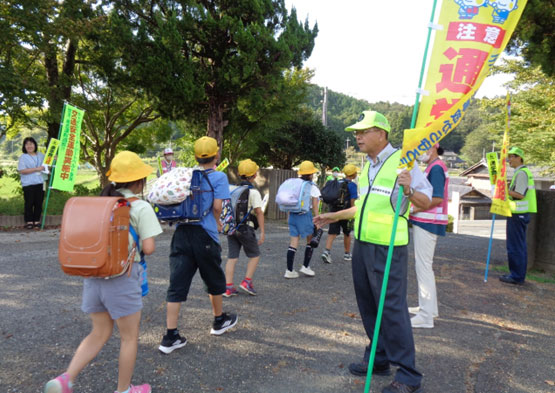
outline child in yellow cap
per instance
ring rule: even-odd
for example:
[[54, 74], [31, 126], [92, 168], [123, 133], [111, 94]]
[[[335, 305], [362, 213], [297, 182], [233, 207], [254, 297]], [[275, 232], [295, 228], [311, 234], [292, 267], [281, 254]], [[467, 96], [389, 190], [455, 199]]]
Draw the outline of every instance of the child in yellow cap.
[[[88, 336], [82, 341], [75, 353], [65, 373], [48, 382], [45, 387], [44, 393], [72, 393], [74, 380], [82, 370], [99, 352], [111, 336], [115, 322], [120, 334], [120, 347], [118, 380], [116, 393], [151, 393], [151, 388], [149, 384], [137, 386], [130, 385], [136, 359], [142, 304], [141, 282], [143, 269], [140, 264], [140, 256], [138, 252], [130, 273], [109, 279], [99, 278], [84, 278], [82, 310], [90, 316], [92, 323], [92, 329]], [[144, 163], [136, 153], [124, 151], [117, 154], [112, 161], [107, 175], [111, 183], [103, 189], [101, 196], [119, 196], [127, 198], [137, 198], [144, 188], [147, 176], [155, 170]], [[163, 232], [150, 204], [143, 200], [137, 199], [131, 202], [130, 223], [138, 234], [140, 250], [148, 256], [155, 251], [155, 237]], [[134, 241], [130, 234], [129, 247], [133, 247]]]
[[[290, 279], [299, 277], [298, 271], [293, 270], [294, 260], [298, 245], [301, 237], [306, 238], [307, 243], [306, 246], [303, 264], [299, 271], [308, 277], [312, 277], [316, 274], [309, 266], [313, 252], [313, 248], [310, 244], [314, 230], [314, 226], [312, 222], [312, 211], [315, 217], [318, 213], [318, 208], [320, 195], [320, 191], [316, 185], [312, 184], [310, 193], [312, 205], [312, 210], [302, 214], [290, 212], [288, 221], [290, 236], [290, 242], [287, 253], [287, 268], [284, 277]], [[318, 171], [311, 161], [303, 161], [299, 167], [298, 173], [303, 180], [312, 182], [313, 176]]]

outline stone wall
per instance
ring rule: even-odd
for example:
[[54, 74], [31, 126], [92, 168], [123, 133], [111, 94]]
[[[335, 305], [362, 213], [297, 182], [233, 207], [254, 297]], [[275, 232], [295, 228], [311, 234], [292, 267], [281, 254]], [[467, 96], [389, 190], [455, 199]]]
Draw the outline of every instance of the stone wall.
[[531, 220], [528, 226], [527, 240], [528, 244], [528, 262], [529, 268], [539, 269], [555, 273], [555, 191], [543, 190], [536, 190], [537, 197], [538, 213], [531, 215]]

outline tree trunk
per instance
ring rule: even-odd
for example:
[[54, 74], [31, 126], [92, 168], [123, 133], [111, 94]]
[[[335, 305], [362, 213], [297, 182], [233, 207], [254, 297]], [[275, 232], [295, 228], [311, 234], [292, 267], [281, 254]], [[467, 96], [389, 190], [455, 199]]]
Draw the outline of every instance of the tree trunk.
[[217, 142], [219, 148], [220, 158], [223, 150], [223, 135], [224, 129], [228, 122], [227, 120], [224, 120], [225, 104], [216, 98], [209, 98], [209, 111], [207, 123], [207, 136], [214, 138]]

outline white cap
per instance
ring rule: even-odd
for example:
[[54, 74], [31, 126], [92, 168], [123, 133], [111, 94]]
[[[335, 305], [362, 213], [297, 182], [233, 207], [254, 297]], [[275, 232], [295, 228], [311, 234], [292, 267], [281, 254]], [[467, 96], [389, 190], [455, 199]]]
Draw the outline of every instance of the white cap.
[[171, 154], [173, 154], [173, 150], [170, 148], [166, 148], [164, 151], [164, 155]]

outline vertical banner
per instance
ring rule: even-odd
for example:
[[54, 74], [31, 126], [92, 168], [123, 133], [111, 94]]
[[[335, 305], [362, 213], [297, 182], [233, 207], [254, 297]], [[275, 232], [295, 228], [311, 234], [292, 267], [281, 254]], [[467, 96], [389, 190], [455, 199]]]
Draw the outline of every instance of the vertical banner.
[[80, 147], [80, 135], [81, 127], [84, 111], [65, 102], [64, 107], [60, 136], [60, 142], [59, 151], [54, 173], [52, 188], [64, 191], [73, 191], [79, 161]]
[[526, 4], [526, 0], [514, 0], [491, 2], [484, 0], [472, 1], [473, 5], [469, 6], [466, 0], [443, 0], [438, 23], [435, 27], [436, 33], [422, 100], [420, 105], [415, 129], [405, 130], [401, 166], [408, 166], [417, 157], [446, 136], [459, 124], [468, 108], [471, 99], [489, 72], [491, 67], [505, 48]]
[[43, 163], [45, 165], [51, 166], [59, 146], [59, 140], [54, 138], [51, 138], [49, 142]]
[[499, 172], [499, 166], [497, 154], [496, 152], [491, 152], [486, 154], [486, 157], [490, 182], [490, 183], [493, 187], [496, 183], [497, 176]]
[[494, 194], [492, 200], [492, 204], [490, 210], [491, 213], [510, 217], [512, 215], [509, 204], [507, 185], [507, 160], [509, 144], [509, 135], [508, 135], [510, 124], [510, 113], [511, 109], [510, 96], [507, 94], [507, 108], [506, 123], [500, 159], [500, 167], [499, 172], [496, 178]]

